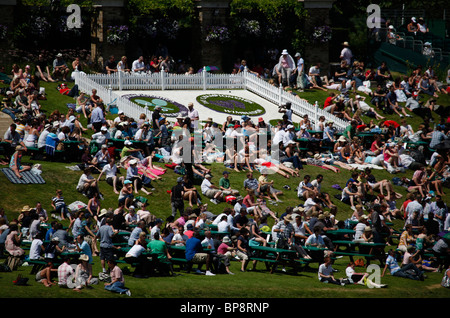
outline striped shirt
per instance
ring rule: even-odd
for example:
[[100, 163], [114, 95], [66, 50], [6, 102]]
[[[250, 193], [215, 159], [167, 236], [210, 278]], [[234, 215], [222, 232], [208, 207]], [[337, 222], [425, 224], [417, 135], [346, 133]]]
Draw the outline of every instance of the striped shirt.
[[52, 200], [56, 208], [65, 203], [64, 201], [64, 197], [60, 196], [62, 197], [57, 198], [59, 197], [53, 197]]

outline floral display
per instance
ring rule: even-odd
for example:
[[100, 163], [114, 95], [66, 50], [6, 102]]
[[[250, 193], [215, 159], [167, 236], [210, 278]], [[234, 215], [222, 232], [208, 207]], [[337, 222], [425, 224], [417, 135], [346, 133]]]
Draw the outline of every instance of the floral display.
[[259, 21], [255, 20], [242, 19], [239, 24], [239, 29], [242, 35], [245, 36], [253, 36], [257, 37], [261, 35], [261, 27]]
[[0, 24], [0, 40], [4, 40], [6, 39], [7, 31], [8, 30], [7, 26], [3, 25]]
[[129, 30], [127, 26], [125, 25], [121, 25], [119, 26], [109, 26], [107, 30], [107, 42], [110, 44], [123, 44], [127, 42], [129, 38]]
[[228, 28], [224, 26], [209, 26], [207, 30], [207, 35], [205, 39], [208, 42], [214, 42], [223, 43], [227, 42], [231, 40], [230, 32]]
[[47, 21], [45, 17], [41, 17], [37, 16], [39, 17], [33, 17], [29, 20], [33, 22], [30, 23], [31, 30], [31, 33], [35, 36], [39, 38], [45, 38], [48, 34], [51, 28], [51, 24]]
[[312, 32], [312, 37], [315, 42], [326, 43], [331, 40], [332, 35], [332, 31], [330, 27], [326, 25], [323, 26], [315, 27], [313, 33]]
[[187, 116], [188, 112], [188, 108], [177, 102], [158, 96], [142, 94], [129, 94], [121, 96], [139, 105], [140, 106], [148, 108], [152, 112], [156, 106], [161, 106], [162, 110], [167, 117]]
[[249, 100], [236, 96], [232, 95], [218, 94], [205, 94], [197, 97], [197, 101], [202, 105], [215, 111], [235, 115], [245, 115], [254, 116], [261, 115], [265, 113], [265, 109], [261, 106], [253, 101]]

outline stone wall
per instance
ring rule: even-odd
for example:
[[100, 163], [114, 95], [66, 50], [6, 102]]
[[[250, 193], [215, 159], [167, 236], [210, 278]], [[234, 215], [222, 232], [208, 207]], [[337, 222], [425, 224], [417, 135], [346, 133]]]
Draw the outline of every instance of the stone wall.
[[222, 71], [223, 69], [224, 54], [226, 54], [227, 48], [226, 44], [208, 42], [205, 40], [207, 33], [207, 27], [212, 25], [219, 26], [225, 26], [228, 24], [229, 10], [229, 6], [230, 0], [223, 0], [211, 1], [199, 0], [197, 4], [197, 13], [199, 25], [197, 25], [192, 33], [194, 43], [198, 43], [193, 48], [193, 61], [197, 64], [205, 66], [210, 65], [218, 66]]
[[95, 5], [95, 13], [91, 23], [91, 55], [93, 60], [102, 62], [107, 60], [108, 56], [114, 55], [117, 61], [121, 56], [125, 55], [126, 50], [124, 45], [112, 45], [107, 43], [106, 39], [108, 26], [126, 24], [124, 4], [124, 0], [108, 0], [99, 2], [101, 5]]

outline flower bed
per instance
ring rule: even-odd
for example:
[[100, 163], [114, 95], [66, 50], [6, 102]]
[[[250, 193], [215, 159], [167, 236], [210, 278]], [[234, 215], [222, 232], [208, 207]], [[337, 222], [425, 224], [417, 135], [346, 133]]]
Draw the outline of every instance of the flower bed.
[[253, 101], [242, 98], [237, 96], [221, 94], [205, 94], [197, 97], [197, 101], [202, 105], [208, 108], [218, 112], [225, 113], [232, 115], [240, 115], [257, 116], [261, 115], [265, 113], [265, 109], [261, 106]]
[[128, 94], [121, 97], [126, 98], [140, 106], [148, 108], [152, 112], [156, 106], [161, 106], [162, 110], [161, 111], [165, 116], [170, 117], [176, 117], [179, 115], [183, 116], [187, 116], [188, 111], [187, 107], [184, 106], [176, 102], [162, 97], [150, 95], [140, 94]]

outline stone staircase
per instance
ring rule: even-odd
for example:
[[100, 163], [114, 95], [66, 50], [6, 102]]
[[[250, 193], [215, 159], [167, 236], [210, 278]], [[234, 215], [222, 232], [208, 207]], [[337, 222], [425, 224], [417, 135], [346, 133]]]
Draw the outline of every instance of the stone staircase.
[[0, 138], [3, 139], [5, 133], [9, 127], [13, 122], [12, 118], [8, 115], [2, 112], [0, 112]]

